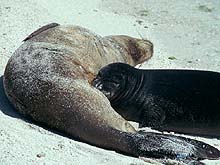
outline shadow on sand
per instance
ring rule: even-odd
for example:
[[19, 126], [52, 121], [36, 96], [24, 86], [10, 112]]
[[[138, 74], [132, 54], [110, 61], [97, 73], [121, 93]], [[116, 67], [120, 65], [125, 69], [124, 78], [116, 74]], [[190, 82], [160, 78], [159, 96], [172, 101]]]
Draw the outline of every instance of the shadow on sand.
[[17, 118], [23, 118], [22, 115], [19, 114], [11, 104], [7, 98], [4, 91], [3, 84], [3, 76], [1, 76], [0, 79], [0, 111], [1, 111], [5, 114], [12, 117]]

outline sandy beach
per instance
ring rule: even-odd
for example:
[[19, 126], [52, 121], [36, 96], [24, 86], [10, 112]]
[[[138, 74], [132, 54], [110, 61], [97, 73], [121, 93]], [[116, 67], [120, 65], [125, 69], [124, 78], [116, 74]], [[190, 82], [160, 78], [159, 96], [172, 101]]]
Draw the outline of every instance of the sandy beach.
[[[1, 0], [0, 5], [0, 112], [0, 164], [91, 164], [109, 165], [116, 164], [124, 165], [128, 164], [133, 165], [152, 164], [160, 164], [160, 162], [148, 159], [146, 162], [140, 159], [127, 156], [114, 152], [95, 147], [69, 138], [56, 132], [44, 128], [37, 124], [25, 119], [17, 113], [9, 103], [4, 93], [2, 83], [2, 78], [7, 61], [15, 50], [22, 44], [22, 40], [32, 32], [42, 26], [49, 23], [54, 22], [66, 25], [66, 24], [79, 25], [87, 28], [103, 36], [107, 35], [120, 34], [127, 35], [139, 38], [145, 38], [151, 40], [154, 45], [154, 54], [152, 58], [140, 66], [142, 68], [177, 68], [198, 69], [216, 71], [220, 72], [220, 1], [210, 0], [196, 0], [192, 1], [186, 0], [179, 1], [169, 0], [160, 0], [156, 1], [150, 0], [141, 0], [137, 1], [127, 0], [86, 0], [82, 1], [78, 0], [50, 0], [46, 1], [42, 0]], [[214, 146], [220, 150], [220, 140], [216, 139], [188, 136], [186, 136], [194, 139], [203, 141]], [[202, 162], [209, 164], [220, 164], [220, 160], [206, 160]]]

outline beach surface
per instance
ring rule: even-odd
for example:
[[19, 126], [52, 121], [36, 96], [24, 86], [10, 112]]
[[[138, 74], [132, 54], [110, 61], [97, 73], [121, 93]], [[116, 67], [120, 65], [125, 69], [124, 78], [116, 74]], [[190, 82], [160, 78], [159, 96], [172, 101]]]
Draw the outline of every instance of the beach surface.
[[[22, 44], [22, 40], [38, 28], [46, 24], [54, 22], [65, 25], [69, 24], [74, 25], [79, 25], [89, 29], [102, 36], [109, 35], [119, 34], [148, 39], [152, 41], [154, 45], [154, 56], [149, 60], [138, 67], [145, 68], [179, 68], [211, 70], [220, 72], [220, 1], [212, 0], [196, 0], [192, 1], [186, 0], [179, 1], [171, 0], [140, 0], [136, 1], [132, 0], [86, 0], [82, 1], [78, 0], [46, 0], [1, 0], [0, 5], [0, 107], [0, 164], [89, 164], [108, 165], [117, 164], [124, 165], [160, 164], [161, 162], [149, 159], [143, 160], [127, 156], [114, 152], [95, 147], [69, 138], [52, 130], [44, 128], [39, 125], [25, 119], [17, 113], [8, 101], [4, 93], [2, 82], [2, 78], [7, 61], [16, 49]], [[187, 137], [203, 141], [214, 146], [220, 150], [220, 140], [211, 138], [207, 138], [188, 136]], [[202, 162], [209, 164], [220, 164], [220, 160], [206, 160]]]

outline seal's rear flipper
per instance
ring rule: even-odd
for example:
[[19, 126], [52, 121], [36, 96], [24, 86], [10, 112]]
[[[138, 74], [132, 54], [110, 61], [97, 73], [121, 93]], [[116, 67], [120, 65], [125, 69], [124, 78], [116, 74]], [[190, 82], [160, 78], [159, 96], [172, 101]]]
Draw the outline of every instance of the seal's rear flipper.
[[198, 141], [187, 138], [171, 135], [165, 134], [160, 134], [156, 133], [146, 132], [147, 133], [142, 133], [134, 138], [135, 144], [136, 144], [138, 149], [137, 148], [138, 156], [145, 157], [164, 158], [168, 158], [175, 159], [183, 161], [195, 160], [212, 159], [219, 159], [220, 157], [220, 151], [217, 149], [203, 142]]

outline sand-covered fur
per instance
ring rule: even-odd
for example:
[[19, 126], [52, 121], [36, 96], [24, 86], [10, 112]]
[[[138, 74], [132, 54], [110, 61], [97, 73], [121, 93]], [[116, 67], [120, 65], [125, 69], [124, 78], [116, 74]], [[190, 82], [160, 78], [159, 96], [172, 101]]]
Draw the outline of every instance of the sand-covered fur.
[[[56, 26], [52, 28], [47, 25], [48, 29], [43, 26], [43, 32], [41, 29], [33, 33], [29, 38], [13, 55], [10, 59], [5, 70], [4, 79], [4, 85], [7, 96], [19, 112], [32, 118], [37, 121], [59, 130], [73, 136], [94, 144], [108, 148], [119, 147], [120, 144], [116, 144], [108, 141], [120, 141], [120, 139], [112, 139], [108, 134], [108, 129], [112, 128], [123, 131], [135, 132], [134, 128], [111, 108], [110, 104], [106, 97], [100, 92], [94, 88], [92, 88], [90, 84], [100, 68], [110, 63], [118, 61], [135, 65], [151, 57], [153, 45], [149, 42], [124, 36], [123, 37], [117, 36], [103, 38], [81, 27], [75, 26]], [[130, 51], [134, 54], [139, 56], [140, 62], [136, 56], [132, 57]], [[140, 49], [143, 51], [138, 55]], [[140, 41], [142, 45], [138, 45]]]

